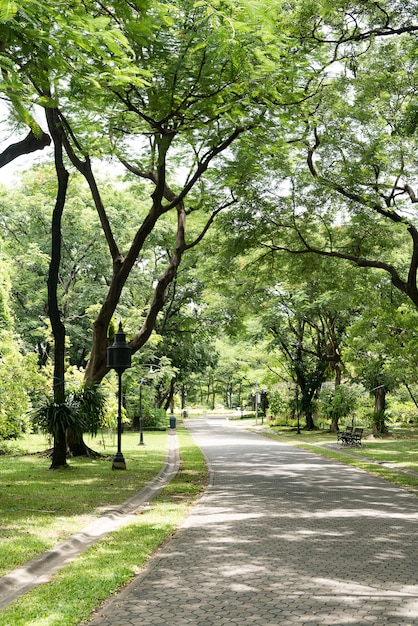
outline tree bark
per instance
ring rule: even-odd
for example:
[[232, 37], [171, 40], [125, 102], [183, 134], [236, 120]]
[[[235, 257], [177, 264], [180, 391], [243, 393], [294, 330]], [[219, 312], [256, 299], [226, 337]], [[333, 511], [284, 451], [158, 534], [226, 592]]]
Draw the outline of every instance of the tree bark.
[[176, 383], [174, 377], [170, 382], [170, 388], [165, 401], [164, 403], [164, 407], [163, 408], [167, 411], [171, 409], [171, 413], [172, 412], [172, 408], [174, 404], [174, 396], [176, 387]]
[[37, 138], [31, 129], [27, 136], [22, 141], [9, 145], [0, 155], [0, 169], [20, 156], [42, 149], [51, 144], [51, 138], [44, 132]]
[[72, 456], [81, 456], [100, 457], [101, 455], [86, 444], [82, 436], [78, 436], [71, 432], [67, 432], [66, 440], [67, 444], [67, 448], [71, 453]]
[[[52, 218], [51, 241], [51, 254], [47, 284], [48, 292], [48, 309], [54, 340], [54, 383], [53, 387], [54, 401], [59, 404], [65, 401], [65, 327], [61, 319], [57, 293], [61, 255], [61, 226], [62, 216], [65, 204], [69, 175], [64, 166], [63, 159], [62, 139], [58, 128], [57, 128], [55, 112], [47, 108], [46, 113], [48, 124], [54, 143], [54, 155], [58, 184], [57, 196]], [[54, 444], [50, 469], [55, 469], [67, 466], [66, 455], [67, 451], [66, 434], [64, 427], [60, 426], [54, 436]]]
[[113, 264], [113, 272], [107, 296], [93, 325], [93, 341], [89, 360], [86, 367], [85, 378], [86, 383], [96, 383], [101, 381], [108, 372], [106, 360], [106, 350], [108, 346], [108, 329], [126, 282], [141, 250], [160, 217], [173, 210], [177, 211], [177, 230], [175, 247], [166, 270], [159, 280], [143, 326], [129, 344], [133, 353], [139, 350], [148, 340], [155, 326], [156, 320], [165, 303], [168, 288], [174, 279], [184, 251], [197, 245], [205, 235], [218, 212], [236, 200], [234, 199], [214, 211], [196, 239], [192, 243], [186, 244], [185, 237], [186, 212], [184, 204], [185, 198], [209, 167], [213, 159], [228, 148], [239, 135], [245, 131], [245, 127], [236, 127], [226, 138], [210, 148], [197, 163], [195, 171], [178, 195], [170, 189], [166, 179], [166, 160], [168, 151], [175, 135], [170, 127], [169, 133], [160, 122], [154, 121], [152, 125], [154, 130], [158, 128], [159, 132], [154, 135], [155, 142], [156, 166], [148, 171], [144, 171], [121, 160], [128, 170], [138, 176], [152, 182], [154, 186], [150, 211], [138, 229], [126, 257], [121, 254], [113, 235], [110, 223], [107, 217], [93, 173], [89, 156], [83, 162], [74, 151], [82, 149], [63, 114], [58, 109], [56, 113], [60, 121], [64, 146], [68, 156], [73, 164], [83, 175], [89, 185], [101, 223], [103, 233], [106, 239]]
[[[334, 387], [336, 391], [341, 384], [342, 374], [341, 369], [340, 362], [336, 362], [338, 363], [335, 363], [335, 380]], [[330, 428], [330, 432], [338, 432], [339, 430], [339, 417], [334, 416], [331, 420]]]
[[384, 434], [388, 432], [385, 423], [386, 396], [386, 390], [383, 384], [375, 389], [374, 419], [373, 434]]
[[316, 430], [317, 428], [314, 422], [313, 415], [313, 414], [310, 410], [308, 411], [307, 411], [305, 415], [306, 419], [306, 429], [309, 430]]

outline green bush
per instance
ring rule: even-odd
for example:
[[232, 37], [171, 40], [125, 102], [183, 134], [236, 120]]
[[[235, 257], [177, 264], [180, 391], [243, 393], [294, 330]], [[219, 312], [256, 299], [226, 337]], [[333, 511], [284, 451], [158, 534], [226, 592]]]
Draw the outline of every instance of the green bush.
[[321, 391], [319, 402], [319, 412], [321, 416], [328, 420], [337, 422], [353, 414], [355, 410], [359, 395], [359, 390], [355, 387], [347, 385], [340, 385], [334, 390]]
[[31, 395], [35, 395], [39, 390], [44, 388], [44, 378], [36, 372], [37, 366], [33, 355], [22, 356], [17, 351], [10, 353], [4, 352], [0, 364], [0, 439], [8, 440], [18, 438], [30, 427], [28, 413], [31, 409]]
[[393, 396], [388, 399], [388, 406], [385, 412], [385, 418], [388, 423], [393, 424], [400, 424], [404, 425], [413, 424], [418, 422], [418, 409], [412, 401], [404, 401]]
[[286, 403], [282, 395], [279, 391], [272, 391], [269, 395], [269, 410], [271, 414], [274, 418], [278, 418], [285, 407]]
[[8, 441], [0, 441], [0, 456], [9, 455], [20, 455], [25, 453], [25, 450], [24, 450], [14, 442]]
[[79, 404], [75, 401], [74, 397], [71, 393], [63, 402], [58, 403], [52, 398], [47, 397], [44, 402], [37, 407], [33, 412], [32, 417], [33, 423], [40, 428], [43, 432], [48, 433], [54, 436], [58, 435], [61, 428], [65, 430], [70, 430], [74, 433], [82, 433], [86, 431], [87, 423], [86, 418], [79, 413]]
[[143, 430], [166, 430], [168, 425], [167, 422], [167, 415], [165, 409], [159, 409], [155, 408], [146, 412], [143, 416]]
[[100, 427], [104, 427], [105, 423], [107, 400], [106, 395], [102, 387], [97, 384], [89, 385], [83, 384], [79, 389], [72, 392], [72, 398], [71, 402], [76, 406], [81, 421], [84, 425], [85, 431], [94, 436], [96, 435]]

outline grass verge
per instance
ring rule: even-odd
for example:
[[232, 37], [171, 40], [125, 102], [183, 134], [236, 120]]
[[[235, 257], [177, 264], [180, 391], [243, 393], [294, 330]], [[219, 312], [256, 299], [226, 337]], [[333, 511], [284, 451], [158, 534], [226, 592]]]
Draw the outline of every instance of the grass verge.
[[190, 435], [184, 429], [177, 429], [182, 463], [181, 468], [175, 479], [168, 485], [152, 503], [151, 508], [137, 516], [132, 524], [110, 534], [56, 574], [51, 582], [34, 589], [4, 609], [0, 613], [0, 626], [70, 626], [87, 623], [93, 611], [99, 607], [104, 600], [118, 591], [131, 580], [133, 576], [139, 572], [153, 552], [174, 532], [196, 498], [203, 490], [207, 482], [207, 470], [202, 453], [195, 445]]
[[[18, 456], [0, 456], [1, 507], [0, 532], [0, 575], [20, 566], [82, 528], [102, 514], [104, 508], [123, 502], [139, 490], [160, 471], [166, 458], [167, 432], [150, 432], [145, 435], [146, 446], [138, 446], [139, 436], [135, 433], [123, 434], [123, 449], [128, 471], [111, 471], [111, 460], [116, 450], [112, 437], [105, 441], [106, 447], [101, 458], [71, 458], [69, 468], [55, 471], [49, 471], [50, 459], [43, 454], [30, 454]], [[37, 444], [44, 448], [46, 443], [36, 438]]]
[[[358, 468], [385, 479], [398, 486], [405, 488], [413, 494], [418, 495], [418, 477], [401, 472], [406, 469], [418, 473], [418, 429], [412, 428], [393, 429], [387, 437], [377, 438], [368, 438], [367, 431], [361, 447], [333, 449], [326, 447], [331, 444], [336, 444], [336, 437], [335, 433], [320, 431], [303, 431], [299, 436], [294, 432], [279, 429], [265, 430], [264, 433], [268, 436], [281, 439], [291, 444], [321, 455], [327, 458], [333, 459]], [[394, 464], [393, 469], [379, 463], [387, 463]]]

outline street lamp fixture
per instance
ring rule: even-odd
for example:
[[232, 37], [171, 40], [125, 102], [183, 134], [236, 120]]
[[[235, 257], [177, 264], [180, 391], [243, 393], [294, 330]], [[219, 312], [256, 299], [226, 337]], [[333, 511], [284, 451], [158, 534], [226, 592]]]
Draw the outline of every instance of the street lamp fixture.
[[122, 417], [122, 374], [126, 369], [131, 367], [131, 349], [126, 340], [126, 336], [122, 327], [122, 322], [120, 322], [118, 331], [115, 336], [113, 345], [107, 348], [107, 367], [115, 370], [118, 375], [118, 404], [117, 427], [117, 452], [113, 460], [112, 469], [126, 469], [126, 464], [121, 449]]

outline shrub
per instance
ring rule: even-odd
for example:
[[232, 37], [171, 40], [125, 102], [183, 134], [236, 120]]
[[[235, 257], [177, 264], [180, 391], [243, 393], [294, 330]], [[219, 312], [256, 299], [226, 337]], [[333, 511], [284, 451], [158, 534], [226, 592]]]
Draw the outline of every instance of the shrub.
[[35, 425], [39, 426], [43, 432], [48, 433], [54, 436], [58, 435], [61, 427], [65, 430], [70, 430], [74, 433], [81, 434], [86, 430], [87, 423], [84, 417], [79, 412], [79, 405], [74, 399], [73, 393], [65, 398], [64, 402], [58, 403], [52, 398], [47, 397], [44, 402], [33, 411], [32, 419]]
[[279, 391], [274, 391], [269, 394], [269, 410], [273, 417], [278, 418], [281, 412], [284, 408], [286, 403], [282, 395]]
[[339, 420], [347, 417], [354, 412], [357, 403], [359, 391], [355, 387], [347, 385], [339, 385], [336, 390], [321, 391], [319, 402], [319, 413], [325, 418], [330, 420], [331, 422], [338, 423]]
[[146, 412], [143, 416], [143, 428], [146, 430], [167, 430], [167, 417], [165, 409], [161, 409], [153, 408], [150, 412]]

